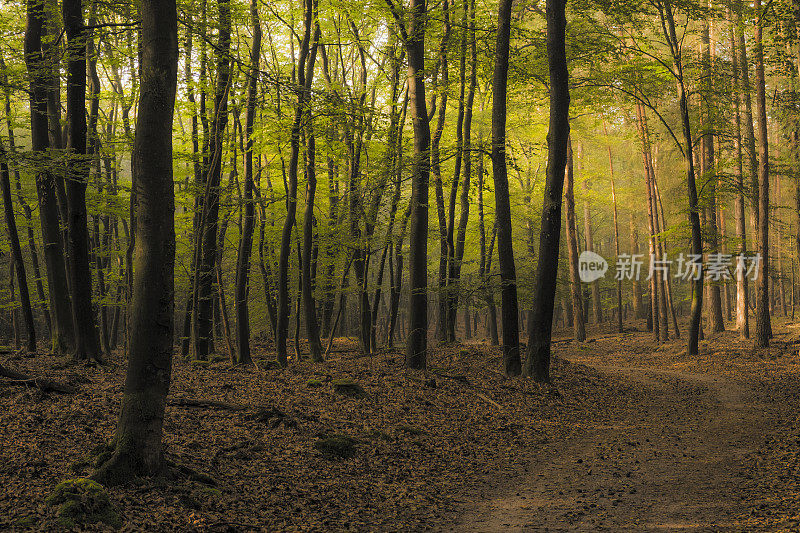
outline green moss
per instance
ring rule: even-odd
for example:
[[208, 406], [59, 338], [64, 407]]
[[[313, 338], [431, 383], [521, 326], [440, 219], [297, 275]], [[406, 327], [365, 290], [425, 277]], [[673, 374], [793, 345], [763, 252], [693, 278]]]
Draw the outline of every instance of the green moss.
[[58, 525], [67, 528], [98, 523], [103, 523], [115, 529], [121, 528], [123, 521], [117, 510], [111, 502], [105, 488], [95, 481], [84, 478], [76, 478], [59, 483], [51, 495], [47, 497], [46, 504], [53, 506], [58, 506]]
[[353, 457], [356, 453], [356, 445], [359, 441], [357, 439], [341, 434], [335, 434], [327, 437], [318, 439], [313, 446], [327, 459], [345, 459]]
[[334, 392], [353, 398], [364, 398], [367, 394], [361, 385], [354, 381], [349, 379], [332, 380], [332, 385]]
[[316, 379], [309, 379], [306, 384], [308, 388], [317, 388], [322, 387], [323, 383], [320, 380]]
[[191, 361], [191, 366], [195, 368], [207, 368], [211, 364], [211, 360], [202, 360], [196, 359]]

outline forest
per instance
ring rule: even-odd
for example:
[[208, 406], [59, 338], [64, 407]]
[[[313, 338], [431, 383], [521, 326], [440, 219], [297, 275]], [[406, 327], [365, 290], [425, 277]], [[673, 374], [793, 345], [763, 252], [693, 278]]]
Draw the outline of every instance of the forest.
[[28, 0], [0, 3], [0, 204], [0, 530], [381, 531], [788, 531], [800, 529], [800, 256], [800, 0], [358, 0]]

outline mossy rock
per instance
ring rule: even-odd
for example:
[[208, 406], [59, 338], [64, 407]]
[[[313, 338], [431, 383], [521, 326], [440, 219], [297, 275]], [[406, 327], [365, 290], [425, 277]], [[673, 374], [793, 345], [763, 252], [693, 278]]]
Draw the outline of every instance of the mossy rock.
[[323, 382], [318, 379], [309, 379], [306, 384], [308, 388], [318, 388], [323, 386]]
[[209, 360], [205, 360], [195, 359], [191, 361], [191, 366], [195, 368], [208, 368], [211, 363], [211, 361]]
[[354, 381], [349, 379], [332, 380], [332, 385], [334, 392], [353, 398], [364, 398], [367, 394], [361, 385]]
[[76, 478], [59, 483], [51, 495], [45, 500], [48, 505], [59, 507], [57, 525], [64, 528], [73, 528], [77, 526], [103, 523], [115, 529], [121, 528], [123, 521], [121, 516], [110, 500], [105, 488], [100, 484], [92, 480], [84, 478]]
[[347, 459], [352, 457], [357, 453], [356, 445], [360, 442], [352, 437], [340, 434], [336, 434], [321, 438], [314, 443], [314, 447], [327, 459]]

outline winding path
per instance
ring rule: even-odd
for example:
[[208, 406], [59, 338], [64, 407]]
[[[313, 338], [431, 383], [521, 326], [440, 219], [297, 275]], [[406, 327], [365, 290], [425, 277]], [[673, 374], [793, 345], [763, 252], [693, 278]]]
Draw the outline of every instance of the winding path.
[[746, 508], [747, 501], [742, 490], [746, 480], [745, 456], [758, 447], [771, 416], [771, 407], [757, 402], [752, 390], [722, 376], [628, 367], [594, 366], [600, 371], [631, 383], [631, 396], [624, 407], [614, 406], [621, 414], [612, 425], [590, 427], [576, 430], [566, 441], [552, 443], [541, 449], [525, 477], [499, 489], [497, 494], [477, 503], [452, 530], [457, 531], [741, 531], [734, 521]]

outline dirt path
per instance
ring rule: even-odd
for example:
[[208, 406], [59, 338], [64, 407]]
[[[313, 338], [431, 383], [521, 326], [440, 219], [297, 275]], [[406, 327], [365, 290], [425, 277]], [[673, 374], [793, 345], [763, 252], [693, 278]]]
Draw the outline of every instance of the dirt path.
[[714, 531], [738, 530], [734, 520], [747, 508], [743, 488], [746, 484], [745, 456], [763, 442], [763, 429], [770, 426], [771, 408], [758, 402], [750, 389], [729, 379], [713, 375], [628, 367], [596, 366], [598, 370], [631, 384], [627, 398], [609, 409], [614, 413], [612, 425], [577, 428], [567, 440], [547, 445], [533, 457], [529, 472], [513, 485], [508, 485], [477, 504], [453, 530], [470, 531]]

